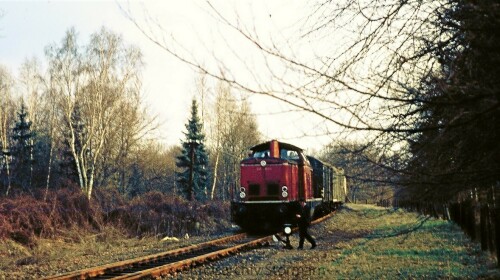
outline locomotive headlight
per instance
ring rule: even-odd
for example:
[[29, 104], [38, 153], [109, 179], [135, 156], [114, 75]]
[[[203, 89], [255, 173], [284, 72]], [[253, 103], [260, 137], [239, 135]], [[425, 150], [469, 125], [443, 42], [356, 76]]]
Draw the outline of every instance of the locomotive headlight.
[[287, 186], [282, 186], [282, 197], [285, 198], [288, 196], [288, 190]]
[[267, 163], [265, 160], [262, 160], [260, 163], [261, 166], [264, 167], [268, 164]]
[[245, 192], [240, 192], [240, 193], [239, 195], [241, 199], [244, 199], [246, 196]]
[[286, 226], [284, 229], [284, 233], [288, 235], [292, 232], [290, 227]]

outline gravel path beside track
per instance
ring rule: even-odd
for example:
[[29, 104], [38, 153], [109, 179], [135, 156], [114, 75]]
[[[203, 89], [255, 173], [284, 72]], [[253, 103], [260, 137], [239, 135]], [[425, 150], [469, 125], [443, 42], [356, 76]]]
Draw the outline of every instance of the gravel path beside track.
[[[348, 205], [335, 216], [321, 224], [311, 227], [310, 232], [317, 239], [318, 247], [311, 251], [306, 240], [304, 250], [286, 250], [277, 244], [233, 256], [217, 262], [173, 275], [163, 279], [338, 279], [434, 279], [438, 278], [467, 279], [499, 279], [500, 275], [493, 261], [474, 244], [471, 244], [458, 228], [444, 221], [437, 221], [400, 210], [395, 210], [372, 206]], [[298, 237], [295, 233], [291, 240], [293, 246], [298, 247]], [[454, 234], [450, 236], [445, 235], [451, 230]], [[450, 249], [457, 254], [449, 253]]]

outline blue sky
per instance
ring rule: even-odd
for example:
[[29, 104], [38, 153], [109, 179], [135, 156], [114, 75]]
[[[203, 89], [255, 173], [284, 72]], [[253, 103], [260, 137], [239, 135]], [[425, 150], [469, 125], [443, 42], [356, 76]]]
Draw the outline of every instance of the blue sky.
[[[145, 64], [143, 75], [143, 88], [146, 98], [146, 104], [151, 113], [157, 115], [160, 122], [160, 136], [162, 141], [168, 145], [179, 143], [183, 136], [184, 125], [188, 117], [191, 100], [196, 92], [195, 80], [199, 75], [187, 66], [174, 58], [145, 38], [133, 24], [124, 15], [116, 1], [0, 1], [0, 62], [15, 74], [26, 58], [36, 57], [45, 64], [44, 49], [51, 44], [58, 44], [68, 29], [74, 27], [79, 35], [79, 44], [86, 44], [90, 34], [96, 32], [103, 26], [123, 36], [125, 43], [137, 45], [143, 52]], [[135, 15], [139, 16], [143, 15], [143, 8], [161, 23], [167, 35], [173, 35], [194, 53], [199, 53], [202, 58], [208, 57], [212, 51], [224, 55], [225, 48], [219, 44], [230, 42], [234, 44], [233, 38], [224, 33], [217, 43], [214, 35], [222, 30], [207, 13], [206, 1], [185, 0], [146, 1], [121, 1], [122, 6], [131, 3]], [[278, 106], [267, 100], [253, 96], [250, 101], [253, 106], [253, 111], [257, 113], [261, 131], [266, 138], [285, 139], [291, 138], [290, 142], [299, 146], [317, 146], [318, 142], [311, 142], [311, 138], [293, 139], [297, 135], [301, 135], [304, 131], [296, 131], [301, 121], [307, 131], [311, 126], [303, 115], [266, 114]], [[286, 26], [296, 18], [293, 12], [294, 6], [287, 4], [300, 2], [291, 0], [278, 2], [269, 1], [241, 1], [239, 16], [251, 26], [265, 30], [275, 28], [280, 29], [280, 24]], [[214, 1], [216, 6], [228, 14], [235, 13], [234, 1]], [[245, 52], [244, 48], [236, 43], [235, 49], [251, 61], [251, 54]], [[245, 7], [255, 8], [253, 12]]]
[[160, 136], [162, 141], [170, 145], [178, 143], [182, 136], [182, 131], [189, 112], [190, 100], [194, 94], [193, 85], [196, 74], [186, 66], [180, 63], [147, 40], [125, 16], [115, 1], [0, 1], [0, 9], [2, 16], [0, 20], [0, 63], [6, 66], [14, 75], [25, 60], [34, 57], [45, 63], [44, 49], [50, 44], [59, 44], [67, 30], [72, 27], [76, 29], [80, 44], [87, 44], [90, 34], [98, 31], [103, 26], [123, 36], [125, 43], [139, 46], [143, 52], [145, 63], [143, 74], [143, 88], [146, 98], [146, 103], [151, 113], [157, 115], [160, 122]]
[[122, 15], [115, 2], [111, 1], [42, 1], [0, 1], [0, 9], [3, 15], [0, 19], [0, 56], [2, 63], [15, 67], [27, 57], [35, 56], [42, 58], [44, 54], [44, 47], [54, 42], [58, 43], [63, 38], [65, 31], [74, 26], [83, 37], [87, 37], [91, 33], [96, 31], [102, 26], [115, 26], [122, 25], [134, 28]]

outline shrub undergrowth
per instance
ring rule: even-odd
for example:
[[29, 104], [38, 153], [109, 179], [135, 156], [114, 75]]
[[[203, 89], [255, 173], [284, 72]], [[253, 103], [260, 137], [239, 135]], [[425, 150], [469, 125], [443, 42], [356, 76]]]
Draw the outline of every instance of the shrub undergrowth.
[[37, 238], [50, 238], [67, 237], [69, 231], [75, 230], [81, 232], [96, 234], [107, 228], [112, 227], [129, 236], [174, 236], [195, 235], [220, 232], [229, 226], [229, 207], [226, 202], [217, 201], [199, 202], [190, 202], [180, 197], [157, 192], [152, 192], [127, 200], [115, 190], [97, 190], [90, 201], [79, 189], [60, 189], [60, 190], [30, 195], [20, 195], [12, 198], [0, 197], [0, 239], [10, 239], [22, 244], [30, 246], [35, 244]]

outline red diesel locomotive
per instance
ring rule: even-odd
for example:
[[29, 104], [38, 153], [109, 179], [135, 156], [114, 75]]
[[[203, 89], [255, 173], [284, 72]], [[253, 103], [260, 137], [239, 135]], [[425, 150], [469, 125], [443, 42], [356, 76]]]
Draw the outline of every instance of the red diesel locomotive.
[[331, 211], [342, 204], [346, 196], [346, 180], [342, 170], [334, 167], [312, 157], [304, 155], [303, 150], [293, 145], [273, 140], [252, 147], [250, 156], [241, 161], [241, 169], [240, 186], [231, 204], [231, 213], [233, 222], [240, 226], [244, 231], [271, 231], [283, 229], [287, 232], [291, 227], [296, 225], [295, 214], [299, 206], [298, 199], [305, 199], [311, 210], [311, 216], [321, 216]]

